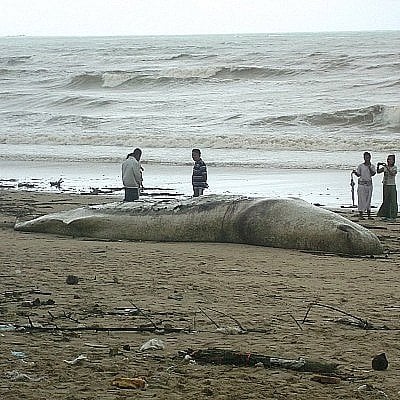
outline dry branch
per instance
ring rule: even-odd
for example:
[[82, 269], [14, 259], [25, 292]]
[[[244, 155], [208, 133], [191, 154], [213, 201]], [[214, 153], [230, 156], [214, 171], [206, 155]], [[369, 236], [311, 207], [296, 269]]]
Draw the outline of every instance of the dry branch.
[[306, 313], [303, 319], [302, 324], [304, 324], [305, 323], [310, 312], [312, 307], [318, 307], [325, 308], [331, 310], [336, 311], [354, 319], [354, 320], [358, 322], [354, 325], [363, 329], [368, 330], [389, 330], [389, 328], [385, 326], [379, 327], [373, 324], [367, 320], [356, 316], [345, 311], [332, 306], [319, 303], [311, 303], [308, 308]]

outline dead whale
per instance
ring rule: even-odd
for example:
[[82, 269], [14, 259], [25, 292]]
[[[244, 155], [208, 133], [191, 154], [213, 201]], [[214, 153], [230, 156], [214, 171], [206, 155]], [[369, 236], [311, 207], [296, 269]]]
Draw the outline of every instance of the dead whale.
[[104, 238], [112, 240], [171, 241], [223, 242], [238, 243], [275, 247], [360, 255], [382, 254], [383, 248], [377, 237], [367, 229], [335, 213], [312, 205], [300, 199], [273, 199], [230, 196], [205, 196], [197, 198], [184, 200], [143, 201], [124, 203], [119, 202], [80, 208], [73, 210], [47, 215], [28, 221], [15, 223], [15, 229], [21, 231], [41, 232], [81, 237]]

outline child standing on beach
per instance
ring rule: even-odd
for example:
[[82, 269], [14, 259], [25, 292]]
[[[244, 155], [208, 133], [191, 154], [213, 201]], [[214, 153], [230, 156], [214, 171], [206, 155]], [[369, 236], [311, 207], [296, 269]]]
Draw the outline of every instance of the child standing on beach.
[[198, 149], [192, 149], [192, 158], [195, 162], [194, 164], [192, 176], [193, 197], [197, 197], [203, 194], [204, 188], [208, 188], [207, 179], [207, 170], [206, 165], [201, 158], [201, 151]]
[[358, 166], [356, 170], [353, 170], [353, 172], [358, 178], [358, 186], [357, 190], [358, 198], [358, 208], [360, 219], [364, 219], [364, 212], [367, 212], [368, 219], [372, 219], [371, 214], [371, 202], [373, 187], [372, 182], [372, 178], [376, 173], [375, 166], [371, 164], [371, 154], [368, 152], [364, 152], [363, 156], [364, 158], [364, 162]]
[[383, 202], [379, 210], [377, 215], [384, 218], [383, 220], [395, 221], [398, 212], [397, 193], [395, 179], [397, 172], [397, 168], [395, 164], [395, 155], [392, 154], [387, 156], [387, 164], [383, 163], [377, 163], [377, 173], [384, 173], [383, 182]]

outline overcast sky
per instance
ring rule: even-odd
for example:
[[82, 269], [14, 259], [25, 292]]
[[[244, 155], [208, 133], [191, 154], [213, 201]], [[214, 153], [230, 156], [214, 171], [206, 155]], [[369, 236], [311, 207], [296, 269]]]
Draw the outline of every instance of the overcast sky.
[[400, 30], [400, 0], [0, 0], [0, 36], [9, 35], [78, 35], [145, 35], [180, 34], [239, 33], [294, 32], [352, 30]]

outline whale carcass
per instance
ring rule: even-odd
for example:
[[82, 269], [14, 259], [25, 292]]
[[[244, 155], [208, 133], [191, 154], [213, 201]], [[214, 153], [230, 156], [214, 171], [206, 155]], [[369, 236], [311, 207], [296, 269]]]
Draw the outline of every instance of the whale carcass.
[[335, 213], [312, 205], [300, 199], [273, 199], [230, 196], [204, 196], [198, 198], [179, 200], [140, 201], [129, 203], [118, 202], [84, 207], [72, 210], [42, 216], [33, 220], [15, 223], [15, 230], [70, 235], [76, 237], [106, 238], [112, 240], [223, 242], [248, 244], [275, 247], [360, 255], [382, 254], [382, 246], [377, 237], [367, 229]]

